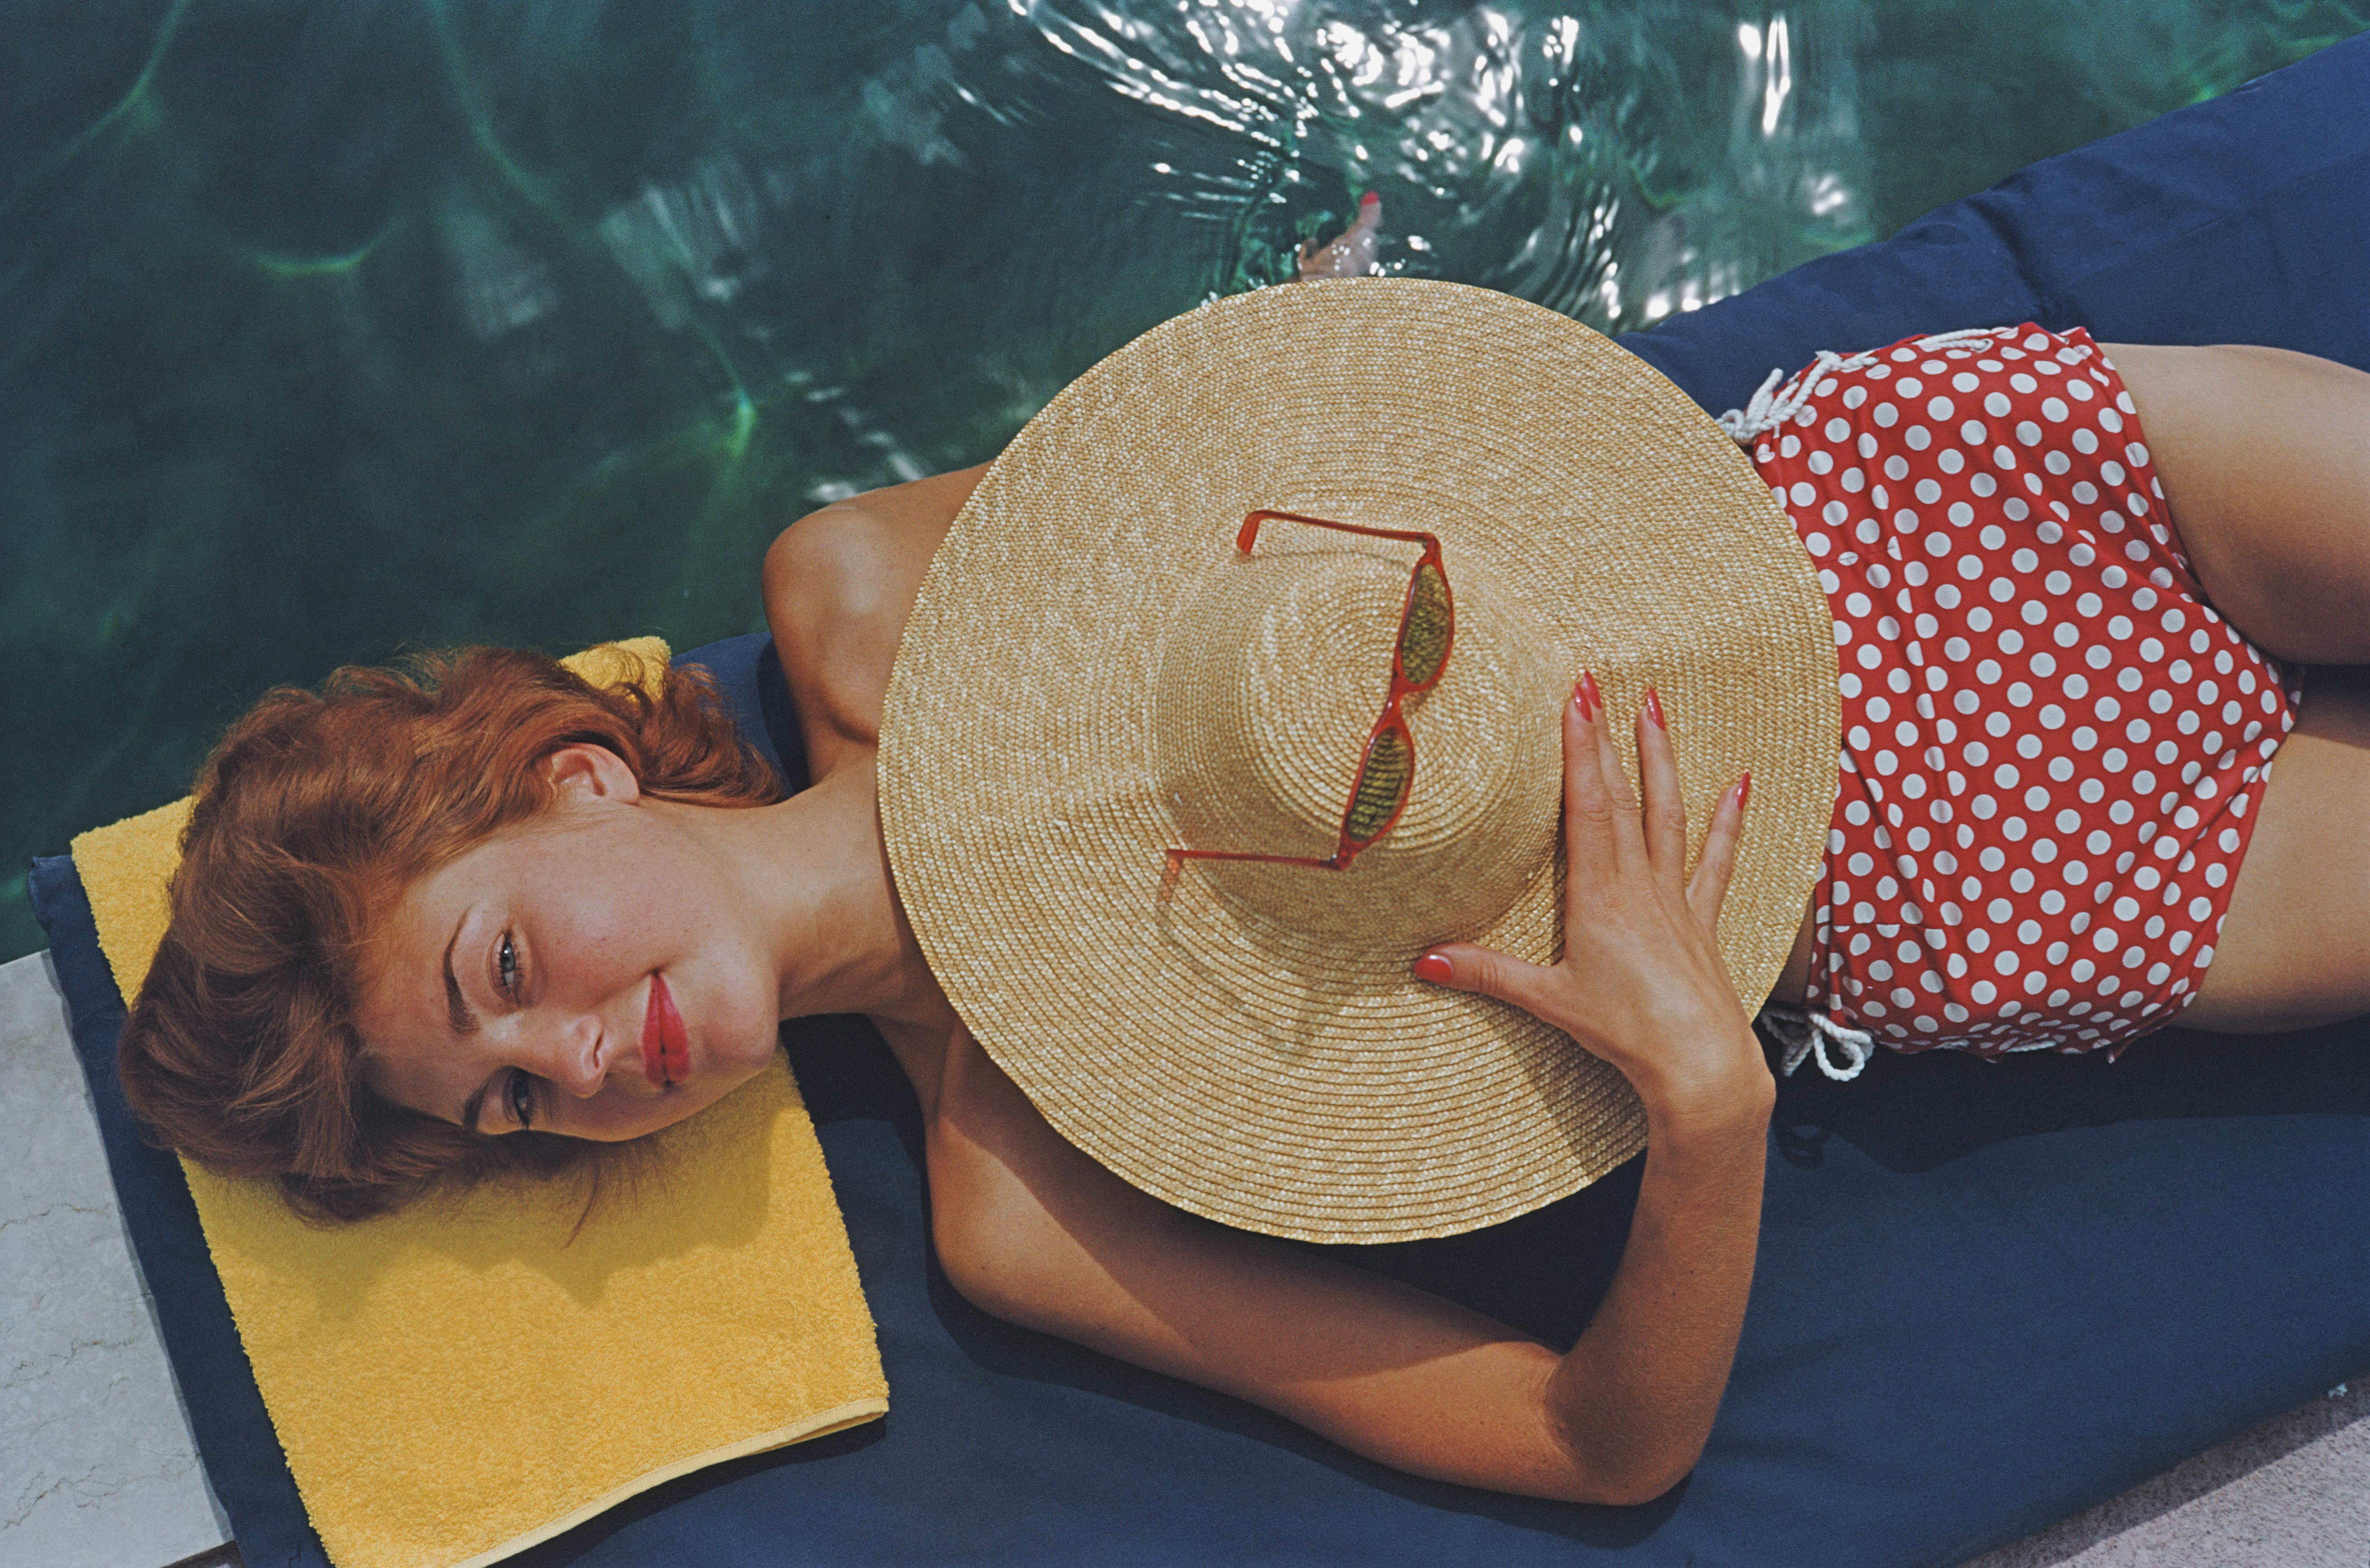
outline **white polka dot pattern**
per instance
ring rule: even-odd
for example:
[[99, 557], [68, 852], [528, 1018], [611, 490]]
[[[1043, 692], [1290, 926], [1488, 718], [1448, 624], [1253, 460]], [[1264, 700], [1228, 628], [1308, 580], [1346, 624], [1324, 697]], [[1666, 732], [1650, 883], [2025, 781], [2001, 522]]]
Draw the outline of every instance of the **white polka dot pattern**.
[[1809, 549], [1836, 621], [1844, 731], [1837, 802], [1814, 906], [1814, 966], [1807, 1004], [1898, 1049], [2111, 1051], [2173, 1019], [2207, 967], [2275, 749], [2292, 726], [2297, 695], [2279, 670], [2208, 606], [2188, 565], [2121, 378], [2083, 328], [2054, 335], [2029, 324], [1933, 350], [1908, 339], [1824, 375], [1786, 429], [1758, 436], [1751, 453]]

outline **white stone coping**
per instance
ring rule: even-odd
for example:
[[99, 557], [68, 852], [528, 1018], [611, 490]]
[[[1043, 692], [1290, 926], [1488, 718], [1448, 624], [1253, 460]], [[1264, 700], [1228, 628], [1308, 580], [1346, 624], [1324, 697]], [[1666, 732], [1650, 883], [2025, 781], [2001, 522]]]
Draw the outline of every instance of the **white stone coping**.
[[0, 1565], [40, 1564], [44, 1568], [158, 1568], [224, 1545], [230, 1528], [207, 1480], [118, 1207], [87, 1090], [74, 1055], [66, 1007], [46, 953], [2, 965], [0, 968]]

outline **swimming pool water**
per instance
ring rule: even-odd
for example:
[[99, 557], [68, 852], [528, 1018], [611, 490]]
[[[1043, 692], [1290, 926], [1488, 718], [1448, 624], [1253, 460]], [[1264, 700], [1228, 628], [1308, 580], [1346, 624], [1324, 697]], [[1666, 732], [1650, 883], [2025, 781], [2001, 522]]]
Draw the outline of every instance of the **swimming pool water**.
[[654, 630], [681, 647], [761, 626], [755, 563], [778, 528], [824, 500], [986, 458], [1067, 379], [1138, 331], [1204, 298], [1284, 277], [1295, 242], [1339, 226], [1368, 187], [1386, 197], [1387, 269], [1504, 289], [1618, 332], [1733, 292], [1801, 261], [1871, 238], [2030, 162], [2218, 92], [2370, 25], [2363, 0], [1829, 0], [1776, 11], [1660, 0], [1455, 6], [1419, 0], [650, 0], [0, 1], [0, 580], [11, 676], [0, 703], [9, 759], [0, 801], [0, 959], [41, 946], [16, 871], [76, 832], [180, 795], [215, 731], [264, 688], [411, 647], [489, 640], [553, 649]]

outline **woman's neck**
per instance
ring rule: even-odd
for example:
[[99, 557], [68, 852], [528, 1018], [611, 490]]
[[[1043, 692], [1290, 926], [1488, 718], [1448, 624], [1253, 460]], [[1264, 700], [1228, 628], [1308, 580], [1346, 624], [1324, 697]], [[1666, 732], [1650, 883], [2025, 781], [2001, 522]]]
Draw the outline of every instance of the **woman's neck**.
[[955, 1027], [958, 1017], [932, 977], [897, 901], [879, 821], [873, 773], [869, 768], [840, 767], [802, 793], [771, 807], [741, 811], [673, 805], [685, 831], [714, 853], [740, 885], [776, 962], [782, 1018], [851, 1012], [927, 1029]]

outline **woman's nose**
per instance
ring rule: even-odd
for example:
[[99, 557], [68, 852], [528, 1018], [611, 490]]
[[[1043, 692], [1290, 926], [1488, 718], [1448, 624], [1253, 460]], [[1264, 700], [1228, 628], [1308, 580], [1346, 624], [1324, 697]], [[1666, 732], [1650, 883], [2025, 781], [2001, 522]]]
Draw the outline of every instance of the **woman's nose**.
[[557, 1087], [581, 1098], [598, 1093], [607, 1082], [610, 1054], [598, 1015], [587, 1013], [559, 1019], [533, 1049], [541, 1059], [531, 1068]]

